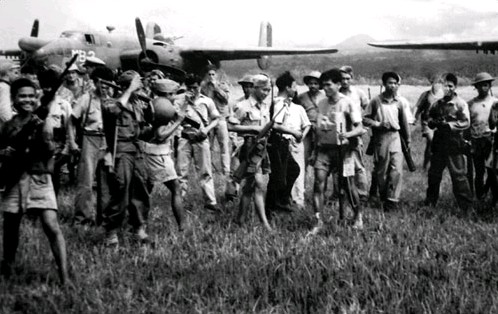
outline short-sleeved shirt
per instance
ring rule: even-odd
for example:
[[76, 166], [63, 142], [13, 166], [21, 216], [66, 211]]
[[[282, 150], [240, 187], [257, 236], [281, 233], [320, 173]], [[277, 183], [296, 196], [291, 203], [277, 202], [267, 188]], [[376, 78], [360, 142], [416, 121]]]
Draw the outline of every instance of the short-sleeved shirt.
[[483, 99], [476, 97], [469, 101], [468, 103], [470, 115], [470, 134], [472, 138], [478, 138], [491, 135], [492, 131], [489, 126], [489, 118], [492, 106], [498, 99], [490, 95], [489, 95]]
[[259, 102], [252, 96], [240, 102], [234, 106], [234, 110], [232, 114], [229, 119], [230, 124], [243, 125], [255, 125], [262, 126], [267, 124], [270, 120], [270, 106], [267, 100]]
[[[337, 94], [339, 95], [338, 101], [333, 104], [329, 98], [322, 99], [318, 104], [318, 116], [330, 116], [331, 113], [336, 112], [344, 112], [346, 115], [346, 119], [350, 120], [349, 122], [352, 124], [360, 123], [362, 120], [362, 116], [361, 111], [359, 111], [350, 98], [341, 94]], [[351, 131], [352, 125], [347, 128]]]
[[99, 97], [92, 93], [86, 93], [78, 100], [72, 111], [72, 116], [82, 122], [83, 127], [85, 132], [96, 132], [103, 133], [103, 128], [102, 109], [100, 97]]
[[338, 100], [335, 102], [328, 98], [323, 99], [318, 103], [317, 128], [317, 133], [320, 143], [320, 137], [321, 121], [326, 120], [333, 121], [334, 119], [333, 115], [336, 113], [344, 113], [345, 121], [346, 123], [344, 131], [348, 131], [352, 130], [354, 124], [360, 123], [362, 119], [361, 111], [357, 111], [357, 106], [354, 105], [351, 99], [346, 96], [342, 94], [338, 93]]
[[323, 91], [319, 91], [316, 95], [311, 96], [309, 92], [305, 92], [299, 95], [298, 97], [300, 104], [305, 110], [311, 123], [315, 124], [317, 120], [318, 110], [318, 103], [324, 99], [326, 99], [326, 97]]
[[354, 104], [357, 108], [355, 109], [362, 111], [367, 107], [368, 103], [368, 99], [366, 95], [362, 90], [357, 88], [354, 86], [350, 86], [348, 90], [342, 89], [340, 90], [341, 94], [342, 94], [348, 97], [352, 100]]
[[403, 106], [406, 119], [409, 124], [414, 124], [415, 122], [415, 118], [412, 112], [410, 102], [404, 97], [399, 95], [397, 96]]
[[[391, 99], [387, 99], [381, 94], [372, 99], [365, 111], [365, 116], [370, 118], [376, 121], [385, 122], [389, 122], [393, 130], [401, 130], [401, 125], [399, 120], [399, 116], [401, 108], [405, 108], [402, 101], [399, 96], [396, 96]], [[377, 107], [377, 110], [373, 109]]]
[[[298, 105], [294, 103], [286, 104], [284, 101], [285, 99], [281, 97], [277, 97], [275, 100], [275, 106], [274, 111], [276, 124], [281, 124], [284, 126], [296, 131], [301, 131], [308, 126], [312, 125], [303, 107]], [[292, 144], [295, 139], [292, 135], [288, 134], [283, 134], [283, 137], [290, 139]], [[280, 113], [283, 106], [284, 108]]]
[[[185, 116], [197, 122], [201, 125], [206, 126], [214, 119], [215, 119], [221, 116], [217, 109], [215, 104], [212, 99], [208, 97], [203, 95], [199, 95], [199, 97], [195, 100], [193, 104], [189, 103], [186, 107]], [[178, 98], [177, 105], [180, 108], [182, 108], [187, 100], [183, 94], [182, 96]]]

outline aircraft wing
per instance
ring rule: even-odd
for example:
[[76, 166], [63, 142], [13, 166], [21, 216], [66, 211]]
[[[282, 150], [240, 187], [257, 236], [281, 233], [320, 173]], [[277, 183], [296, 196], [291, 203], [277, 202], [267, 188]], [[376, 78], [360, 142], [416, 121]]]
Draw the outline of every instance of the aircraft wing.
[[427, 49], [450, 50], [474, 50], [493, 51], [498, 50], [498, 39], [491, 39], [489, 40], [466, 40], [444, 41], [394, 41], [376, 42], [368, 43], [368, 45], [375, 47], [397, 49]]
[[255, 47], [251, 48], [182, 48], [181, 55], [186, 58], [193, 58], [200, 57], [222, 61], [225, 60], [256, 59], [263, 56], [280, 55], [294, 55], [317, 54], [335, 53], [339, 50], [332, 48], [288, 48], [266, 47]]
[[8, 58], [20, 58], [22, 54], [22, 51], [18, 49], [12, 49], [10, 50], [0, 50], [0, 56], [4, 56]]

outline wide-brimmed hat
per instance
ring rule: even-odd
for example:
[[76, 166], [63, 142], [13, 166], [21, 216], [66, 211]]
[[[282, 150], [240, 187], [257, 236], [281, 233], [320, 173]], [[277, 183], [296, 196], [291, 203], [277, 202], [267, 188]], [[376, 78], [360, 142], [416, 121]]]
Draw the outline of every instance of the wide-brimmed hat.
[[307, 85], [310, 79], [315, 79], [319, 81], [321, 74], [319, 71], [311, 71], [311, 72], [303, 77], [303, 82]]
[[243, 85], [247, 84], [248, 85], [254, 85], [253, 79], [251, 75], [245, 75], [243, 78], [238, 81], [238, 84]]
[[167, 93], [176, 93], [178, 90], [180, 86], [178, 83], [172, 80], [168, 79], [159, 79], [161, 80], [156, 80], [154, 86], [153, 84], [153, 89], [158, 92]]
[[85, 60], [84, 65], [105, 65], [105, 62], [101, 59], [97, 57], [93, 56], [87, 56]]
[[0, 60], [0, 73], [5, 73], [11, 70], [12, 69], [18, 68], [20, 67], [19, 64], [7, 59], [2, 59], [4, 60]]
[[475, 85], [482, 82], [490, 82], [495, 80], [495, 78], [490, 75], [490, 74], [486, 72], [482, 72], [477, 74], [473, 82], [472, 81], [472, 85]]

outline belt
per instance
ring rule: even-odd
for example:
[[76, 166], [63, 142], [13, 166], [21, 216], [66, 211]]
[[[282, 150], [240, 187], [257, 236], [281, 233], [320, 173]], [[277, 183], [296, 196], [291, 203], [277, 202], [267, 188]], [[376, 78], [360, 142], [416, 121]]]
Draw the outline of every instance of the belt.
[[103, 137], [104, 135], [104, 133], [100, 131], [92, 131], [84, 130], [83, 133], [83, 135], [88, 136], [99, 136]]

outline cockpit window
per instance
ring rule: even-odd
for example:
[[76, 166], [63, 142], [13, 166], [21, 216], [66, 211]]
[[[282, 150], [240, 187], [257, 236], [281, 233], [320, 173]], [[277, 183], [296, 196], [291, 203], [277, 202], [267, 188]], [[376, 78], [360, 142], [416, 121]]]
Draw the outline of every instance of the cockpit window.
[[86, 43], [93, 45], [95, 44], [95, 40], [93, 35], [89, 34], [85, 34], [84, 37], [85, 35], [85, 39]]

